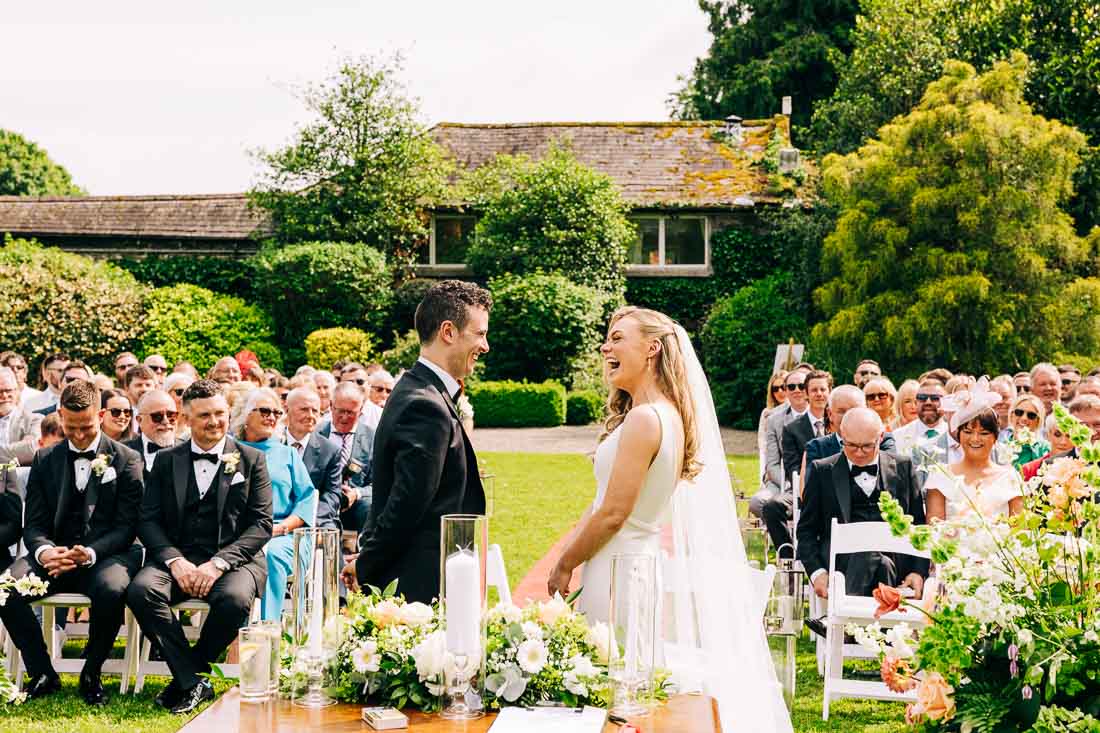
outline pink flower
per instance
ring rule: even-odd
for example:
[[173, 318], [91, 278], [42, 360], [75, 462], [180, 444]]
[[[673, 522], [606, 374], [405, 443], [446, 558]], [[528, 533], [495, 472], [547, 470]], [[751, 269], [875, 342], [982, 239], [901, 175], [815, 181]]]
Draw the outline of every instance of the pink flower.
[[[873, 616], [877, 619], [883, 615], [899, 609], [902, 596], [898, 589], [879, 583], [878, 587], [874, 590], [872, 595], [879, 604]], [[906, 609], [900, 609], [902, 613]]]

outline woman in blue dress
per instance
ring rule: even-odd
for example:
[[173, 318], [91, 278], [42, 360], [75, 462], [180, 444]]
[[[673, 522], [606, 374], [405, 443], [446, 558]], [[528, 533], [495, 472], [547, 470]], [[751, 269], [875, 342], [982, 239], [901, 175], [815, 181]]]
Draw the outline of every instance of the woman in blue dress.
[[234, 413], [233, 433], [247, 444], [264, 452], [272, 485], [273, 511], [273, 537], [264, 549], [268, 568], [267, 582], [262, 601], [262, 619], [267, 620], [280, 620], [293, 558], [293, 530], [305, 526], [313, 526], [315, 519], [317, 494], [304, 464], [297, 452], [275, 437], [283, 413], [281, 400], [271, 388], [257, 388], [248, 393], [239, 412]]

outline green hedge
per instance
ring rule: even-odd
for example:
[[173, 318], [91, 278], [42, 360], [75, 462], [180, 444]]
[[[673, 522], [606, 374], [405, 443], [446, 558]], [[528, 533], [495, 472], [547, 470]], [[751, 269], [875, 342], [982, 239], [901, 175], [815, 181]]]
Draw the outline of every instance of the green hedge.
[[566, 425], [588, 425], [599, 421], [603, 416], [606, 399], [597, 392], [589, 390], [572, 392], [567, 395], [566, 414]]
[[356, 328], [328, 328], [314, 331], [305, 339], [305, 347], [307, 363], [318, 369], [329, 370], [335, 362], [342, 359], [366, 364], [374, 360], [375, 343], [370, 334]]
[[394, 346], [381, 354], [379, 361], [388, 372], [395, 376], [401, 369], [410, 369], [418, 359], [420, 347], [419, 339], [414, 329], [410, 330], [401, 336], [394, 334]]
[[549, 381], [539, 384], [509, 381], [480, 381], [469, 388], [469, 398], [474, 411], [475, 424], [482, 427], [549, 427], [563, 425], [566, 417], [566, 392], [564, 387], [557, 382]]
[[250, 302], [257, 294], [254, 288], [255, 269], [251, 259], [233, 259], [224, 257], [184, 255], [155, 255], [142, 258], [122, 257], [111, 262], [128, 271], [138, 280], [154, 287], [168, 287], [179, 284], [195, 285], [215, 292], [236, 296]]

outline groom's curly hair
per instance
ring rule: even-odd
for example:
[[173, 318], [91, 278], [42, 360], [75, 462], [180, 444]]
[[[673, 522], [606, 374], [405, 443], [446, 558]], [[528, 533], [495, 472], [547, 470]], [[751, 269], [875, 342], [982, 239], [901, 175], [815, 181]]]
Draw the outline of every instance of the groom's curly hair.
[[432, 286], [426, 293], [415, 311], [414, 324], [421, 344], [425, 345], [433, 341], [444, 321], [451, 321], [460, 332], [464, 328], [468, 320], [467, 308], [478, 307], [490, 312], [492, 305], [492, 298], [489, 291], [472, 283], [455, 280], [444, 280]]

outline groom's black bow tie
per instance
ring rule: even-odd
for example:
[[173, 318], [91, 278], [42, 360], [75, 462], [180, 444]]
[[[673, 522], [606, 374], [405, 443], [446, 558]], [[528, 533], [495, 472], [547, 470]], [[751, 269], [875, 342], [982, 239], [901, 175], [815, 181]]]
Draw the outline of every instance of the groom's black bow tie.
[[205, 460], [216, 464], [220, 458], [216, 455], [211, 453], [202, 453], [191, 451], [191, 457], [193, 461]]
[[70, 449], [69, 452], [70, 459], [74, 461], [82, 459], [92, 461], [94, 460], [96, 456], [94, 451], [90, 450], [84, 451], [74, 451]]
[[867, 474], [873, 476], [877, 476], [877, 471], [878, 467], [876, 463], [871, 465], [859, 466], [851, 466], [851, 474], [852, 478], [858, 477], [861, 474]]

